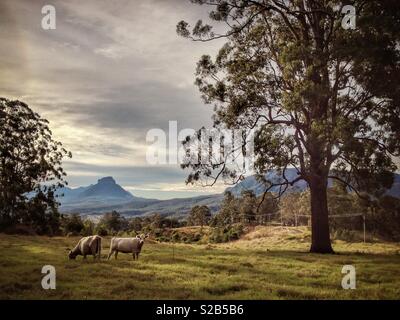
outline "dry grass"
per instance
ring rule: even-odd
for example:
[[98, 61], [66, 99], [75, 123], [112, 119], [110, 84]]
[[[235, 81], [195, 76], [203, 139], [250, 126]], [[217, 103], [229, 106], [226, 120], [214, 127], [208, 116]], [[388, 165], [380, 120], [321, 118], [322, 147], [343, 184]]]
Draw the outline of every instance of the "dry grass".
[[[16, 236], [0, 235], [0, 298], [35, 299], [400, 299], [400, 245], [392, 243], [348, 243], [337, 240], [334, 245], [337, 255], [320, 255], [307, 253], [309, 245], [309, 231], [305, 228], [278, 228], [258, 227], [246, 234], [241, 240], [225, 244], [209, 244], [199, 245], [160, 243], [150, 241], [146, 243], [139, 261], [133, 261], [130, 255], [120, 254], [118, 260], [95, 262], [90, 258], [86, 261], [68, 261], [66, 248], [74, 245], [79, 238]], [[357, 271], [357, 290], [343, 290], [340, 285], [342, 277], [341, 269], [344, 264], [353, 264]], [[45, 291], [41, 287], [41, 267], [47, 264], [55, 266], [57, 271], [57, 289]], [[103, 258], [107, 254], [110, 238], [103, 240]]]

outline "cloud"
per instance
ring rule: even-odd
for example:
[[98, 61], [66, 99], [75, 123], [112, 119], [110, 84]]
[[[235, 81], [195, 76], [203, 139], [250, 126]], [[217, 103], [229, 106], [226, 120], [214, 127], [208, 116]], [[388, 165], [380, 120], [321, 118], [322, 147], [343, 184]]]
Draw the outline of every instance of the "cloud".
[[0, 35], [3, 43], [0, 49], [0, 90], [6, 97], [24, 100], [36, 111], [49, 120], [56, 139], [60, 140], [74, 155], [73, 161], [65, 164], [72, 184], [91, 184], [95, 176], [118, 174], [124, 184], [134, 187], [150, 182], [163, 184], [163, 192], [170, 181], [171, 192], [185, 192], [176, 185], [184, 181], [186, 174], [176, 166], [160, 169], [156, 169], [147, 165], [145, 159], [147, 145], [145, 139], [147, 131], [154, 128], [167, 129], [169, 120], [177, 120], [179, 128], [197, 128], [211, 124], [212, 107], [204, 106], [197, 89], [193, 84], [195, 64], [203, 53], [215, 54], [222, 43], [193, 43], [176, 35], [175, 31], [176, 23], [182, 19], [193, 21], [205, 14], [205, 6], [194, 6], [189, 1], [173, 0], [122, 1], [112, 2], [103, 0], [79, 1], [52, 1], [57, 13], [57, 30], [41, 30], [41, 9], [48, 1], [17, 1], [5, 0], [0, 5]]

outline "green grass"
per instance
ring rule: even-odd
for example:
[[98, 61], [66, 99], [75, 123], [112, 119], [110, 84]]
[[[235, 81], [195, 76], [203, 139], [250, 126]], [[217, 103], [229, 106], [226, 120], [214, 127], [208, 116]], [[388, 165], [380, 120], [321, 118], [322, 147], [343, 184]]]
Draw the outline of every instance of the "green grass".
[[[337, 255], [323, 255], [307, 253], [309, 243], [309, 232], [303, 228], [278, 228], [258, 228], [240, 240], [232, 243], [196, 245], [146, 242], [139, 261], [132, 261], [131, 255], [120, 254], [117, 260], [94, 262], [91, 256], [84, 262], [80, 256], [76, 261], [68, 261], [66, 247], [72, 247], [79, 238], [16, 236], [0, 235], [0, 299], [22, 299], [400, 299], [400, 245], [391, 243], [347, 243], [339, 240], [333, 244]], [[344, 264], [353, 264], [357, 269], [357, 290], [343, 290], [341, 286], [341, 269]], [[57, 273], [57, 290], [42, 290], [41, 285], [41, 267], [48, 264], [55, 266]], [[110, 239], [103, 239], [103, 257], [107, 255]]]

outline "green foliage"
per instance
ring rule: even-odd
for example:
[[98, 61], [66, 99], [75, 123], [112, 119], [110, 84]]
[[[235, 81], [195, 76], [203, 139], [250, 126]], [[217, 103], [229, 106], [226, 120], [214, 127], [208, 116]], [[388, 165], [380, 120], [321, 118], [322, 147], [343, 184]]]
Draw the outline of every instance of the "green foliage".
[[61, 166], [64, 157], [71, 157], [70, 153], [63, 148], [61, 143], [53, 140], [51, 131], [48, 125], [48, 121], [42, 118], [28, 107], [28, 105], [20, 101], [13, 101], [0, 97], [0, 230], [20, 223], [30, 225], [40, 234], [53, 234], [58, 232], [59, 226], [59, 215], [57, 209], [58, 205], [55, 193], [57, 189], [64, 186], [66, 174]]
[[219, 211], [213, 218], [211, 222], [211, 225], [215, 227], [226, 226], [238, 221], [239, 221], [239, 216], [240, 214], [237, 201], [230, 191], [224, 193], [224, 199], [222, 203]]
[[279, 205], [280, 217], [282, 219], [282, 223], [290, 226], [307, 225], [310, 219], [310, 191], [304, 191], [300, 193], [292, 193], [288, 194], [281, 198]]
[[[357, 214], [361, 214], [365, 215], [367, 232], [385, 239], [392, 241], [400, 241], [400, 199], [389, 196], [383, 196], [375, 201], [365, 201], [361, 199], [354, 193], [350, 193], [344, 185], [339, 183], [334, 183], [333, 187], [328, 189], [328, 201], [330, 216], [330, 230], [336, 239], [344, 239], [348, 241], [356, 240], [360, 240], [360, 234], [363, 230], [363, 216], [357, 216], [352, 217], [347, 215]], [[308, 225], [311, 218], [309, 214], [310, 210], [310, 191], [305, 191], [301, 193], [291, 193], [282, 198], [279, 205], [280, 213], [284, 224], [289, 226]]]
[[[315, 252], [332, 252], [329, 237], [327, 182], [330, 177], [343, 182], [354, 190], [380, 196], [393, 182], [393, 173], [396, 169], [392, 156], [400, 156], [400, 67], [400, 2], [391, 0], [381, 1], [353, 1], [357, 15], [357, 26], [355, 30], [346, 30], [341, 27], [343, 2], [339, 1], [277, 1], [197, 0], [192, 2], [210, 7], [209, 17], [214, 24], [223, 23], [226, 31], [221, 34], [215, 32], [212, 25], [206, 25], [201, 20], [192, 28], [183, 20], [177, 25], [178, 35], [197, 41], [206, 41], [223, 38], [227, 41], [214, 59], [207, 55], [203, 56], [197, 64], [196, 81], [205, 103], [214, 105], [214, 128], [255, 129], [255, 169], [261, 176], [273, 170], [284, 173], [286, 168], [295, 167], [299, 175], [291, 180], [284, 177], [278, 181], [265, 181], [266, 188], [281, 187], [280, 195], [297, 181], [305, 180], [310, 186], [313, 215], [319, 219], [312, 219], [314, 234], [311, 250]], [[186, 182], [194, 183], [220, 177], [230, 182], [244, 173], [237, 166], [226, 163], [199, 163], [190, 159], [198, 159], [190, 153], [183, 167], [192, 169]]]
[[66, 215], [62, 215], [61, 222], [61, 228], [65, 236], [70, 234], [73, 235], [80, 235], [83, 230], [85, 229], [85, 225], [80, 215], [75, 213], [76, 214]]
[[94, 222], [89, 219], [87, 219], [83, 222], [84, 226], [84, 227], [81, 233], [84, 236], [90, 236], [96, 234], [95, 230], [96, 226]]
[[100, 219], [100, 220], [97, 226], [99, 232], [100, 229], [104, 234], [105, 230], [108, 234], [116, 234], [120, 231], [126, 231], [128, 230], [129, 222], [122, 216], [118, 212], [114, 211], [102, 215], [104, 216]]
[[96, 230], [96, 234], [100, 236], [107, 236], [109, 233], [105, 226], [100, 224], [98, 224], [95, 229]]
[[142, 219], [138, 217], [134, 217], [129, 220], [129, 230], [138, 232], [142, 230], [143, 226], [142, 221]]
[[219, 243], [228, 242], [236, 240], [238, 240], [244, 232], [243, 225], [241, 224], [233, 224], [233, 225], [222, 227], [213, 228], [209, 238], [210, 242]]
[[367, 212], [366, 222], [367, 224], [367, 231], [379, 235], [384, 238], [388, 240], [395, 241], [400, 241], [400, 199], [389, 196], [384, 196], [379, 199], [379, 201], [372, 204]]
[[257, 198], [253, 191], [242, 191], [241, 197], [235, 198], [230, 191], [225, 192], [224, 198], [219, 211], [213, 218], [210, 225], [214, 227], [225, 227], [235, 223], [250, 224], [264, 224], [272, 218], [266, 215], [276, 215], [278, 210], [278, 203], [275, 196], [268, 192], [262, 200], [263, 197]]
[[257, 220], [256, 219], [257, 199], [253, 191], [242, 191], [240, 200], [238, 202], [239, 206], [240, 220], [246, 223], [253, 223]]
[[204, 206], [197, 206], [193, 207], [189, 215], [188, 220], [188, 225], [192, 225], [197, 226], [195, 225], [201, 226], [208, 225], [211, 219], [211, 212], [209, 208], [208, 207], [203, 205]]

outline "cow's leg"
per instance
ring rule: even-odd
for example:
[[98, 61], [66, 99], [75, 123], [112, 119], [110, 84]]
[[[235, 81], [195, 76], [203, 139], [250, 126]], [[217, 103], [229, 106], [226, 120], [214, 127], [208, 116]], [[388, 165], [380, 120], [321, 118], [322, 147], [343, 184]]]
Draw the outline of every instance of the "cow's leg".
[[136, 255], [133, 251], [132, 256], [134, 261], [136, 257]]
[[91, 249], [91, 253], [93, 256], [95, 261], [97, 257], [97, 247], [92, 247]]
[[83, 259], [86, 260], [86, 255], [83, 255]]
[[116, 249], [115, 254], [115, 260], [117, 260], [118, 252]]
[[111, 256], [114, 252], [115, 251], [110, 248], [109, 254], [108, 255], [107, 260], [109, 260]]
[[136, 253], [136, 260], [140, 259], [139, 258], [139, 254], [141, 253]]

